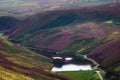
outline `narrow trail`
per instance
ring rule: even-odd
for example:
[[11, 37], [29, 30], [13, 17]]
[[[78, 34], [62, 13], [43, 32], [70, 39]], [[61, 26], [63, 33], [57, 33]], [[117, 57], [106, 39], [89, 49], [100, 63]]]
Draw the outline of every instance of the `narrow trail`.
[[94, 69], [98, 69], [99, 64], [94, 60], [90, 58], [87, 57], [87, 55], [83, 55], [77, 54], [78, 56], [83, 57], [83, 58], [92, 62], [93, 62], [94, 66], [95, 65]]
[[96, 71], [96, 72], [100, 78], [102, 80], [104, 80], [101, 74], [100, 75], [100, 71]]
[[96, 72], [98, 75], [100, 79], [100, 80], [104, 80], [100, 72], [100, 71], [97, 70], [99, 65], [96, 61], [92, 59], [87, 57], [87, 55], [83, 55], [77, 54], [77, 56], [83, 57], [83, 58], [88, 60], [92, 62], [94, 62], [92, 63], [96, 66], [92, 69], [96, 70]]

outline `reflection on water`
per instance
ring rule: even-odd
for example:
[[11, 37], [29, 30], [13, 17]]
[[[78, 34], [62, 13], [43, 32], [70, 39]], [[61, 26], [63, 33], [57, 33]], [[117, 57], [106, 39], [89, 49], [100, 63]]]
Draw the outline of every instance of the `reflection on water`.
[[73, 59], [74, 58], [68, 57], [64, 59], [68, 61], [69, 61]]
[[62, 67], [55, 67], [55, 65], [52, 69], [52, 71], [73, 71], [86, 70], [92, 70], [92, 69], [91, 65], [82, 65], [70, 64], [64, 64], [66, 65], [62, 65]]
[[52, 57], [52, 59], [64, 59], [61, 57]]
[[[73, 59], [72, 57], [66, 57], [65, 60], [69, 61]], [[52, 59], [55, 59], [53, 60], [58, 59], [64, 59], [61, 57], [52, 57]]]

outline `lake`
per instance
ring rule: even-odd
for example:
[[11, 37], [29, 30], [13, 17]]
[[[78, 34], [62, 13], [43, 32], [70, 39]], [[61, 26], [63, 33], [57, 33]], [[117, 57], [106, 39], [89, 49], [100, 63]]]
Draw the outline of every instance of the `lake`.
[[54, 72], [61, 71], [74, 71], [87, 70], [92, 70], [92, 66], [88, 64], [89, 65], [76, 64], [65, 64], [60, 67], [58, 67], [54, 66], [51, 71], [56, 71]]

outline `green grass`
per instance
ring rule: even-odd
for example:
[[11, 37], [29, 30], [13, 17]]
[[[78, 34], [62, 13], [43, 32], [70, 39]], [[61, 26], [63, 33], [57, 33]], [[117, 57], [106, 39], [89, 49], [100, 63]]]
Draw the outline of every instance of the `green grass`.
[[63, 72], [59, 72], [73, 79], [74, 80], [100, 80], [98, 75], [94, 70], [91, 70], [87, 71], [73, 71]]
[[113, 24], [113, 20], [109, 20], [107, 21], [103, 22], [106, 24]]
[[42, 56], [39, 55], [35, 53], [28, 51], [30, 50], [23, 49], [25, 50], [16, 48], [15, 47], [7, 44], [5, 45], [4, 45], [2, 49], [4, 49], [2, 50], [8, 53], [19, 55], [20, 54], [23, 56], [29, 57], [35, 60], [39, 61], [48, 62], [46, 63], [51, 63], [51, 60]]
[[114, 21], [116, 20], [108, 20], [103, 23], [107, 24], [111, 24], [109, 25], [113, 24], [120, 25], [120, 20]]

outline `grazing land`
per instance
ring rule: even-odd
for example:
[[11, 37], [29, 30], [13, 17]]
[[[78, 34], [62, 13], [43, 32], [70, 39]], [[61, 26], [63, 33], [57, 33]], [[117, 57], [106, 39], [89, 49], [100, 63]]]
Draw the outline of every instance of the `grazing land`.
[[[72, 78], [74, 80], [100, 80], [99, 76], [96, 72], [95, 70], [90, 70], [88, 71], [73, 71], [63, 72], [59, 72], [61, 73]], [[104, 72], [102, 72], [101, 73], [104, 77]]]

